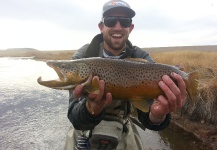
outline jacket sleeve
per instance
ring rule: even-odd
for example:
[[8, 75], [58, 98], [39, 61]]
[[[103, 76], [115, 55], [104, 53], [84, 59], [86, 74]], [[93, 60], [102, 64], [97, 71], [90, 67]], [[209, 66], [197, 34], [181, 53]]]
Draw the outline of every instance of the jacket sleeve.
[[147, 128], [151, 130], [157, 131], [165, 129], [170, 123], [171, 119], [171, 114], [167, 114], [165, 120], [160, 124], [152, 124], [149, 118], [149, 115], [150, 111], [148, 112], [142, 112], [141, 110], [137, 109], [138, 113], [138, 118], [141, 123]]
[[80, 98], [78, 99], [71, 97], [69, 101], [70, 101], [68, 112], [68, 118], [73, 125], [75, 129], [80, 130], [92, 130], [95, 126], [99, 124], [103, 117], [105, 113], [105, 110], [104, 110], [97, 116], [92, 116], [88, 111], [85, 104], [86, 102], [86, 98]]

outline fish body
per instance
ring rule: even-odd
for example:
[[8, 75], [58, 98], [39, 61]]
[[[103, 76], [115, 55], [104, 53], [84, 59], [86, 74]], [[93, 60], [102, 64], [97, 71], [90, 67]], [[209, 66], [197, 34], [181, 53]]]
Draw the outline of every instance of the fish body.
[[197, 89], [197, 85], [198, 73], [194, 72], [188, 74], [176, 67], [164, 64], [143, 62], [139, 58], [137, 62], [136, 59], [131, 60], [125, 59], [94, 58], [89, 58], [73, 60], [61, 61], [48, 61], [47, 65], [51, 67], [55, 70], [58, 75], [60, 80], [42, 81], [40, 76], [38, 79], [38, 83], [44, 86], [56, 89], [62, 89], [67, 90], [74, 89], [76, 85], [80, 84], [84, 84], [84, 89], [89, 93], [93, 93], [97, 94], [99, 90], [99, 85], [97, 81], [92, 81], [92, 76], [98, 76], [100, 79], [105, 81], [105, 93], [111, 92], [113, 99], [126, 100], [130, 100], [135, 101], [136, 105], [141, 105], [137, 103], [140, 102], [156, 98], [160, 95], [165, 95], [158, 85], [158, 83], [161, 79], [163, 75], [170, 75], [171, 72], [174, 72], [178, 74], [184, 79], [189, 97], [193, 100], [196, 94]]

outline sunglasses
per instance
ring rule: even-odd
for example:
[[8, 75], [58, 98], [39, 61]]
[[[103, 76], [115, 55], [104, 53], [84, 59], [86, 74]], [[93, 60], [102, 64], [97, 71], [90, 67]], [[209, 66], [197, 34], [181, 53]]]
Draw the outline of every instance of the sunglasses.
[[132, 23], [132, 19], [131, 18], [123, 17], [105, 17], [103, 20], [103, 24], [104, 22], [105, 26], [110, 27], [114, 27], [117, 23], [117, 21], [119, 21], [121, 26], [124, 28], [130, 27]]

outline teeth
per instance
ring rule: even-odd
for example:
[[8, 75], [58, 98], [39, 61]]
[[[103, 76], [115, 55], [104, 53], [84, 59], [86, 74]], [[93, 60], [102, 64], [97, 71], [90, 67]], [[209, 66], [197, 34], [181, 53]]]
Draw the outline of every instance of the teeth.
[[119, 34], [114, 34], [111, 36], [116, 37], [121, 37], [123, 35]]

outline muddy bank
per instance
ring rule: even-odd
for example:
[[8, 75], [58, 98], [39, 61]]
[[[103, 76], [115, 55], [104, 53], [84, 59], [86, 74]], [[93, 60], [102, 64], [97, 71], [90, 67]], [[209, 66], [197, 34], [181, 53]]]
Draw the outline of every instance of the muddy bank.
[[177, 113], [172, 115], [173, 117], [170, 125], [169, 128], [181, 134], [189, 136], [195, 139], [195, 145], [198, 145], [198, 149], [199, 148], [202, 150], [215, 150], [217, 146], [217, 126], [214, 124], [207, 124], [202, 121], [203, 122], [192, 121], [187, 118], [188, 117], [182, 116], [181, 117], [180, 113]]

